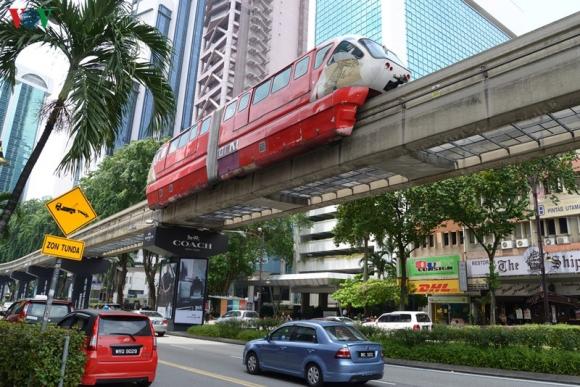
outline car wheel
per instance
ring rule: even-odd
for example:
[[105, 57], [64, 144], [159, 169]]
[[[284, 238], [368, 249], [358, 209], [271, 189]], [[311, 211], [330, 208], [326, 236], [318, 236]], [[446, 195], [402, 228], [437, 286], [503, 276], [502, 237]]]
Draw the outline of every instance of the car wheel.
[[320, 368], [320, 367], [313, 363], [309, 363], [306, 367], [305, 374], [306, 381], [309, 386], [314, 387], [322, 386], [323, 382], [322, 372]]
[[251, 375], [259, 374], [260, 372], [259, 361], [257, 356], [255, 352], [249, 352], [247, 356], [246, 357], [246, 366], [248, 373], [253, 374]]
[[163, 337], [165, 334], [165, 332], [159, 332], [156, 334], [160, 337]]

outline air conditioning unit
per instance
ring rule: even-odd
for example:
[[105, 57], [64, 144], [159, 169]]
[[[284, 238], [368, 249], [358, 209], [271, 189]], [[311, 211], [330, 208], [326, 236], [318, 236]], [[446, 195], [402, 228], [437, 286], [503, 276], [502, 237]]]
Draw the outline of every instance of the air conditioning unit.
[[516, 240], [516, 246], [519, 248], [527, 247], [529, 246], [529, 242], [528, 239], [520, 239]]
[[512, 240], [501, 241], [501, 248], [504, 249], [509, 249], [514, 248], [514, 241]]
[[557, 237], [556, 240], [557, 244], [566, 244], [570, 243], [569, 238], [568, 236], [559, 236], [561, 237]]
[[551, 237], [547, 238], [544, 238], [544, 244], [547, 245], [554, 245], [556, 242], [555, 238]]

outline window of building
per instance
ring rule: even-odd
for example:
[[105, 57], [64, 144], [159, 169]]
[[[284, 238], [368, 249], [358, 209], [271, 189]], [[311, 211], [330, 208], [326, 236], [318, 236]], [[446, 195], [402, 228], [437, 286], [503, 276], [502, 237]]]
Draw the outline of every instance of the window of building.
[[463, 231], [459, 231], [458, 233], [459, 237], [459, 244], [464, 244], [464, 235]]
[[422, 244], [422, 248], [426, 248], [427, 246], [428, 240], [427, 236], [423, 241]]
[[568, 223], [567, 218], [558, 218], [559, 228], [560, 234], [567, 234], [569, 233], [568, 228]]
[[435, 238], [433, 234], [432, 234], [428, 236], [429, 240], [429, 247], [434, 247], [435, 243], [433, 242], [435, 242]]
[[224, 115], [224, 119], [222, 120], [226, 121], [232, 117], [233, 117], [234, 114], [236, 110], [236, 102], [238, 101], [234, 101], [227, 105]]
[[545, 219], [543, 223], [542, 234], [543, 236], [550, 235], [555, 235], [556, 233], [556, 224], [554, 219]]
[[472, 231], [468, 231], [469, 241], [470, 244], [474, 244], [476, 243], [476, 239], [475, 235]]
[[302, 59], [296, 63], [295, 70], [294, 79], [297, 79], [307, 73], [309, 65], [309, 56], [307, 56]]
[[211, 117], [207, 117], [203, 122], [201, 127], [200, 134], [201, 135], [209, 131], [209, 130], [211, 123]]
[[449, 241], [450, 243], [449, 237], [449, 233], [444, 233], [442, 234], [443, 236], [443, 245], [445, 246], [449, 246]]
[[270, 79], [258, 86], [255, 90], [253, 99], [253, 103], [254, 105], [265, 99], [269, 94], [271, 79]]
[[250, 94], [251, 93], [246, 93], [240, 98], [238, 108], [238, 112], [242, 111], [246, 109], [248, 105]]
[[456, 232], [451, 232], [450, 234], [451, 240], [451, 244], [453, 245], [457, 245], [457, 236]]
[[314, 68], [316, 69], [320, 67], [323, 62], [324, 58], [331, 47], [331, 45], [327, 45], [319, 50], [318, 51], [316, 54]]
[[273, 83], [272, 86], [272, 93], [274, 93], [288, 85], [290, 78], [291, 71], [291, 67], [288, 67], [280, 73], [274, 77]]

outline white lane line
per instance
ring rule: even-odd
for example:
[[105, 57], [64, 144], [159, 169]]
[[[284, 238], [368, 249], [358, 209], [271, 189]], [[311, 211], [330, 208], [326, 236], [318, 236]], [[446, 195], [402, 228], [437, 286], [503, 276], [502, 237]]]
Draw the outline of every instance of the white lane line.
[[242, 357], [236, 356], [234, 356], [230, 355], [230, 357], [238, 359], [242, 359]]
[[557, 383], [549, 381], [539, 381], [528, 379], [521, 379], [506, 377], [489, 375], [485, 375], [474, 373], [469, 373], [453, 371], [437, 370], [426, 368], [407, 366], [396, 365], [388, 364], [384, 364], [389, 367], [393, 367], [410, 369], [415, 369], [420, 370], [426, 372], [432, 372], [457, 375], [464, 376], [484, 378], [491, 379], [498, 379], [510, 381], [514, 381], [523, 383], [534, 384], [542, 384], [552, 386], [561, 386], [568, 387], [573, 386], [573, 384], [561, 383]]
[[378, 380], [372, 380], [371, 383], [379, 383], [389, 385], [396, 385], [396, 383], [389, 382]]

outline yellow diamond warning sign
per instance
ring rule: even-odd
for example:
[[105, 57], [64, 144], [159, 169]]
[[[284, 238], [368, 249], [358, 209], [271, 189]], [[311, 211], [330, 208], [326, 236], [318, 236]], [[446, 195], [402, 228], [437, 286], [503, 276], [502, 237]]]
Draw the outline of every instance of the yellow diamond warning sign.
[[62, 258], [80, 261], [82, 259], [84, 248], [84, 242], [80, 241], [63, 238], [47, 234], [44, 239], [41, 251], [43, 254]]
[[54, 199], [46, 204], [50, 212], [64, 235], [68, 235], [94, 220], [97, 215], [84, 194], [79, 187], [75, 187], [74, 189]]

